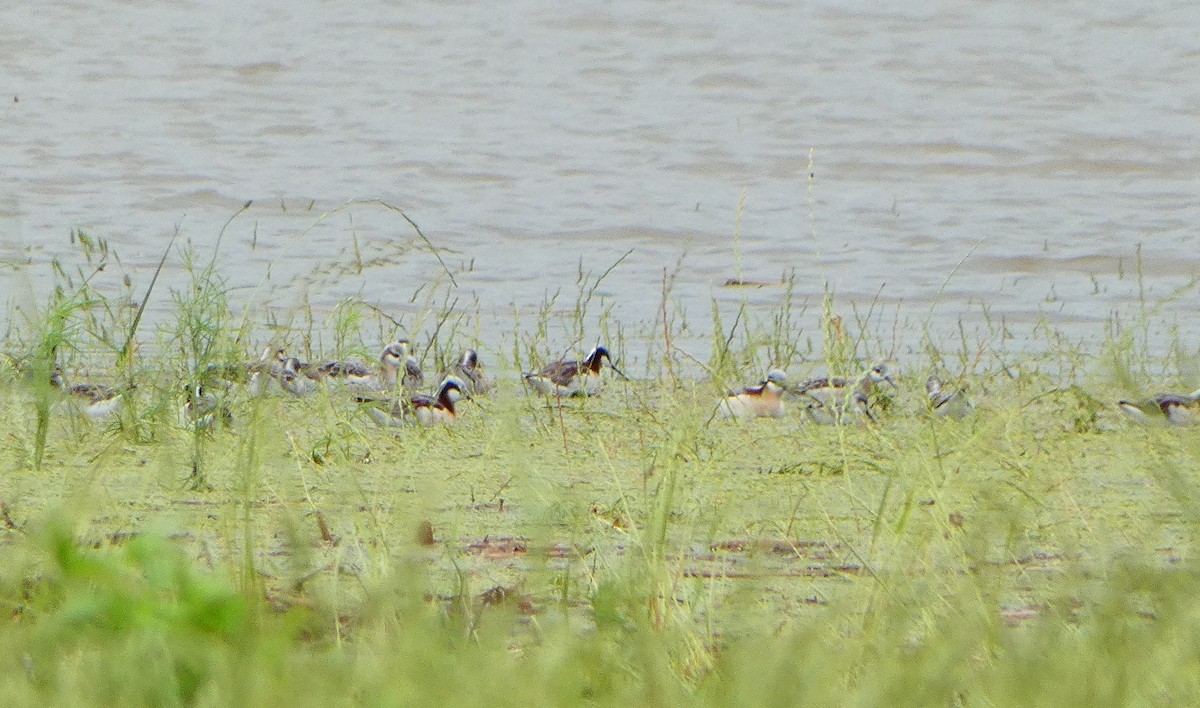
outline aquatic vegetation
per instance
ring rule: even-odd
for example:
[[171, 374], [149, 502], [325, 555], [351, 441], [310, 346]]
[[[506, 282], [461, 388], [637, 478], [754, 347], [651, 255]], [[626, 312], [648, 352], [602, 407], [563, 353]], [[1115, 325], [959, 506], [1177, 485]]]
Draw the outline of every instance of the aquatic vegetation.
[[[439, 372], [464, 348], [477, 348], [494, 381], [490, 395], [457, 402], [457, 425], [377, 427], [348, 390], [322, 386], [303, 399], [241, 381], [266, 348], [230, 310], [221, 274], [193, 258], [188, 282], [171, 290], [178, 317], [155, 332], [158, 352], [129, 362], [135, 404], [116, 425], [65, 416], [38, 377], [6, 376], [0, 414], [9, 433], [0, 445], [0, 597], [9, 620], [0, 627], [0, 692], [13, 704], [353, 702], [447, 704], [966, 704], [1195, 702], [1200, 609], [1195, 552], [1200, 444], [1192, 427], [1140, 425], [1120, 412], [1116, 401], [1190, 383], [1177, 364], [1133, 357], [1134, 336], [1093, 358], [1069, 346], [1021, 356], [963, 338], [956, 353], [896, 353], [868, 314], [840, 317], [832, 293], [813, 315], [794, 305], [767, 323], [740, 311], [727, 328], [714, 307], [710, 356], [689, 354], [664, 281], [662, 319], [638, 331], [593, 308], [598, 279], [584, 275], [568, 322], [552, 316], [555, 294], [529, 330], [515, 324], [510, 359], [501, 358], [502, 343], [474, 341], [450, 323], [471, 321], [435, 297], [424, 329], [404, 332], [383, 314], [356, 304], [309, 328], [335, 331], [336, 355], [376, 352], [403, 334], [414, 342], [437, 341]], [[731, 421], [713, 415], [730, 379], [753, 380], [778, 365], [794, 378], [859, 376], [883, 355], [904, 359], [869, 422], [818, 426], [792, 405], [779, 416]], [[630, 379], [612, 377], [595, 396], [550, 401], [524, 391], [520, 366], [563, 346], [586, 349], [597, 339], [610, 344]], [[102, 295], [65, 287], [11, 344], [21, 351], [82, 353], [97, 327], [79, 325]], [[955, 371], [945, 380], [970, 387], [970, 410], [944, 417], [930, 410], [929, 371]], [[796, 331], [806, 321], [821, 338], [811, 351]], [[190, 401], [214, 415], [176, 415]]]

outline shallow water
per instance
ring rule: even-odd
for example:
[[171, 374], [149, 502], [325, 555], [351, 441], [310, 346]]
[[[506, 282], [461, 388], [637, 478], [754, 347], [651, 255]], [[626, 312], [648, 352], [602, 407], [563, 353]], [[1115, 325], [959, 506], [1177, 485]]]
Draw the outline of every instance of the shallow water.
[[[96, 284], [116, 294], [126, 272], [141, 292], [174, 229], [209, 252], [223, 224], [249, 199], [254, 204], [230, 224], [220, 250], [239, 301], [259, 301], [287, 323], [305, 301], [320, 315], [354, 294], [399, 318], [417, 337], [432, 324], [421, 312], [450, 285], [438, 262], [400, 215], [379, 205], [346, 202], [379, 199], [404, 210], [440, 250], [457, 283], [448, 298], [482, 310], [481, 337], [503, 343], [553, 294], [573, 305], [580, 269], [598, 275], [630, 251], [599, 288], [617, 322], [651, 323], [660, 308], [664, 271], [676, 271], [672, 305], [686, 312], [691, 330], [681, 343], [701, 353], [714, 297], [729, 316], [745, 300], [765, 319], [785, 295], [783, 287], [722, 288], [728, 278], [774, 282], [793, 270], [802, 326], [819, 342], [819, 300], [828, 285], [845, 315], [877, 298], [899, 349], [914, 349], [929, 317], [952, 343], [959, 318], [982, 340], [1003, 320], [1021, 340], [1043, 319], [1072, 339], [1099, 347], [1114, 311], [1127, 323], [1139, 313], [1138, 244], [1142, 248], [1144, 297], [1151, 305], [1183, 292], [1153, 312], [1152, 343], [1163, 348], [1177, 319], [1184, 346], [1196, 347], [1198, 334], [1185, 318], [1200, 304], [1195, 287], [1200, 162], [1194, 32], [1200, 10], [1180, 0], [1135, 9], [1118, 2], [1001, 2], [970, 9], [944, 1], [891, 10], [867, 3], [696, 3], [616, 1], [576, 11], [542, 3], [254, 3], [9, 3], [0, 10], [8, 96], [0, 104], [4, 185], [0, 197], [0, 259], [24, 265], [3, 279], [9, 302], [45, 288], [51, 258], [75, 258], [67, 233], [76, 226], [109, 240], [122, 257]], [[150, 315], [165, 316], [170, 298], [160, 296]], [[553, 343], [569, 344], [565, 324]]]

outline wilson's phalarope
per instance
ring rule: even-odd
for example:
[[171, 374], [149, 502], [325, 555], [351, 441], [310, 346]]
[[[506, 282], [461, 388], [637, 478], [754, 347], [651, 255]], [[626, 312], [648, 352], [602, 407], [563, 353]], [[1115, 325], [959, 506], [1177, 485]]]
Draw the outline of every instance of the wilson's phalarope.
[[399, 347], [400, 353], [400, 360], [403, 361], [404, 373], [401, 384], [405, 391], [418, 391], [424, 386], [425, 382], [419, 361], [411, 352], [409, 339], [399, 339], [393, 345]]
[[65, 392], [75, 403], [81, 412], [93, 419], [104, 419], [117, 411], [121, 403], [122, 393], [118, 390], [97, 384], [82, 383], [66, 386], [60, 369], [56, 368], [51, 375], [51, 385], [55, 388]]
[[806, 409], [815, 422], [831, 424], [844, 422], [846, 414], [852, 407], [860, 414], [873, 422], [875, 418], [870, 409], [869, 394], [876, 384], [886, 382], [896, 387], [891, 368], [887, 363], [879, 363], [856, 379], [847, 379], [839, 377], [826, 377], [811, 379], [802, 384], [797, 391], [805, 402]]
[[316, 370], [309, 364], [301, 361], [295, 357], [284, 357], [278, 373], [276, 377], [281, 388], [285, 391], [297, 397], [304, 397], [313, 391], [319, 384], [320, 377]]
[[232, 413], [228, 407], [224, 405], [219, 397], [205, 391], [201, 384], [187, 385], [184, 391], [184, 402], [180, 409], [180, 427], [202, 430], [212, 429], [219, 422], [227, 426], [232, 425], [233, 419]]
[[252, 395], [260, 396], [266, 393], [271, 380], [279, 380], [283, 373], [283, 364], [286, 360], [284, 349], [268, 346], [257, 361], [251, 362], [246, 365], [246, 370], [248, 374], [247, 384]]
[[975, 410], [962, 388], [947, 391], [944, 380], [932, 374], [927, 380], [926, 385], [929, 409], [934, 416], [960, 419], [970, 414]]
[[379, 370], [375, 371], [356, 363], [335, 361], [326, 363], [320, 366], [317, 371], [320, 376], [332, 382], [342, 383], [363, 391], [393, 391], [401, 380], [399, 374], [401, 367], [405, 367], [405, 374], [402, 381], [405, 389], [410, 391], [418, 389], [423, 382], [419, 365], [409, 351], [408, 340], [398, 340], [384, 348], [379, 358]]
[[559, 361], [545, 367], [538, 372], [524, 374], [524, 378], [541, 394], [555, 397], [590, 396], [598, 392], [601, 382], [600, 376], [603, 363], [606, 359], [610, 367], [618, 374], [627, 379], [623, 372], [614, 364], [610, 355], [604, 346], [596, 346], [582, 362], [573, 360]]
[[720, 403], [719, 412], [720, 417], [744, 419], [758, 417], [769, 417], [778, 418], [784, 416], [784, 407], [781, 395], [785, 389], [787, 382], [785, 373], [779, 370], [772, 370], [762, 382], [756, 385], [748, 386], [736, 391], [729, 391]]
[[1200, 422], [1200, 389], [1189, 394], [1164, 393], [1158, 394], [1147, 400], [1138, 401], [1122, 400], [1117, 404], [1123, 412], [1142, 422], [1149, 422], [1162, 416], [1168, 422], [1175, 425], [1189, 425]]
[[[387, 399], [373, 399], [360, 397], [355, 400], [366, 406], [365, 410], [379, 426], [399, 426], [414, 423], [425, 426], [452, 424], [457, 423], [456, 403], [464, 398], [471, 398], [466, 392], [464, 382], [454, 376], [445, 378], [435, 395], [419, 394], [401, 400]], [[386, 405], [386, 410], [379, 408], [380, 403]]]
[[446, 376], [455, 376], [461, 379], [464, 384], [466, 392], [473, 396], [483, 395], [489, 392], [494, 385], [479, 362], [478, 353], [473, 349], [468, 348], [463, 351], [458, 361], [452, 369], [446, 373]]
[[320, 365], [317, 369], [317, 373], [321, 379], [335, 383], [346, 384], [367, 389], [381, 389], [378, 374], [367, 367], [356, 362], [344, 361], [331, 361]]

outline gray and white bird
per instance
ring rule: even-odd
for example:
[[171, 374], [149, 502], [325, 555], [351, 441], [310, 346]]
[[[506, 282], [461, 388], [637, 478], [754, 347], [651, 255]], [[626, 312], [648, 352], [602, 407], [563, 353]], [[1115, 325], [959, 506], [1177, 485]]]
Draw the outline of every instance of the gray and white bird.
[[457, 362], [445, 375], [458, 377], [463, 382], [465, 391], [473, 396], [485, 395], [490, 392], [494, 384], [481, 365], [478, 354], [475, 349], [467, 348], [462, 353]]
[[278, 381], [283, 372], [283, 367], [286, 357], [283, 349], [271, 345], [266, 347], [258, 360], [246, 364], [247, 380], [247, 388], [251, 395], [256, 396], [266, 395], [271, 381]]
[[[333, 361], [320, 365], [316, 371], [320, 379], [332, 383], [345, 385], [359, 391], [394, 391], [401, 382], [407, 391], [417, 390], [424, 383], [419, 365], [409, 350], [408, 340], [399, 340], [386, 346], [380, 354], [378, 368], [374, 370], [354, 362]], [[403, 378], [399, 377], [401, 369], [405, 370]]]
[[847, 421], [848, 414], [853, 412], [874, 422], [876, 417], [871, 412], [869, 395], [877, 384], [886, 383], [896, 386], [893, 376], [893, 367], [884, 361], [875, 365], [857, 378], [825, 377], [810, 379], [799, 386], [797, 390], [808, 414], [817, 422], [825, 424], [839, 424]]
[[283, 390], [297, 397], [303, 397], [309, 395], [320, 385], [321, 377], [317, 369], [295, 357], [282, 357], [282, 363], [275, 377]]
[[975, 409], [962, 388], [949, 389], [942, 379], [935, 375], [930, 375], [927, 380], [926, 387], [929, 410], [934, 416], [947, 418], [960, 419], [970, 415]]
[[212, 393], [198, 383], [185, 386], [183, 394], [183, 402], [179, 410], [179, 423], [181, 428], [197, 430], [212, 430], [219, 424], [230, 426], [233, 422], [233, 414], [221, 397]]
[[405, 391], [414, 392], [419, 391], [425, 384], [425, 379], [419, 362], [416, 357], [412, 354], [409, 340], [401, 338], [392, 345], [399, 348], [398, 356], [403, 362], [404, 372], [400, 382]]
[[118, 410], [122, 402], [122, 391], [95, 383], [78, 383], [71, 385], [66, 385], [61, 369], [55, 368], [51, 375], [51, 385], [66, 394], [68, 398], [80, 412], [92, 419], [99, 420], [108, 418]]

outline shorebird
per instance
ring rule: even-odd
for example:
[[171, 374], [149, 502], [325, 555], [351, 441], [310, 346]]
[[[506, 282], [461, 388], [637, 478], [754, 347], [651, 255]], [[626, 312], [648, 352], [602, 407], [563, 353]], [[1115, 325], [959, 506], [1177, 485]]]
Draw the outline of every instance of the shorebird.
[[286, 360], [284, 349], [268, 346], [257, 361], [248, 363], [245, 368], [248, 375], [247, 382], [248, 388], [252, 395], [260, 396], [265, 394], [269, 385], [272, 380], [279, 380], [283, 373], [283, 365]]
[[310, 364], [301, 361], [295, 357], [284, 357], [276, 378], [281, 388], [285, 391], [297, 397], [304, 397], [313, 391], [319, 384], [320, 375]]
[[1119, 401], [1118, 406], [1125, 413], [1144, 423], [1149, 422], [1162, 416], [1168, 422], [1175, 425], [1189, 425], [1200, 422], [1200, 389], [1189, 394], [1160, 393], [1147, 400], [1136, 401], [1124, 400]]
[[423, 387], [425, 382], [419, 361], [410, 351], [410, 342], [406, 339], [399, 339], [393, 344], [401, 349], [401, 359], [404, 363], [404, 373], [401, 384], [405, 391], [416, 391]]
[[[316, 370], [320, 380], [349, 385], [366, 389], [381, 389], [379, 373], [357, 362], [343, 361], [331, 361], [320, 365]], [[396, 376], [393, 368], [391, 378], [394, 386]]]
[[486, 394], [491, 390], [494, 384], [487, 375], [479, 361], [478, 354], [474, 349], [468, 348], [463, 351], [454, 367], [445, 376], [455, 376], [461, 379], [465, 386], [466, 392], [473, 396]]
[[598, 392], [601, 383], [600, 376], [603, 363], [606, 359], [610, 367], [618, 374], [627, 379], [622, 371], [614, 364], [610, 355], [605, 347], [597, 345], [582, 362], [573, 360], [559, 361], [545, 367], [538, 372], [524, 374], [524, 378], [538, 392], [544, 395], [560, 397], [581, 396], [590, 396]]
[[941, 378], [932, 375], [927, 379], [926, 386], [929, 409], [932, 414], [938, 417], [960, 419], [969, 415], [975, 410], [962, 388], [947, 390], [944, 382]]
[[337, 361], [328, 362], [317, 368], [318, 378], [337, 383], [341, 383], [362, 391], [393, 391], [401, 381], [399, 373], [401, 368], [406, 370], [402, 381], [405, 389], [411, 391], [419, 388], [423, 381], [419, 365], [410, 353], [407, 340], [399, 340], [386, 346], [380, 355], [378, 371], [356, 363]]
[[316, 371], [311, 363], [301, 360], [296, 357], [290, 357], [286, 354], [286, 350], [282, 348], [277, 348], [274, 353], [274, 362], [269, 366], [269, 370], [275, 375], [290, 364], [299, 371], [307, 373]]
[[184, 402], [180, 409], [180, 426], [186, 428], [193, 428], [197, 430], [210, 430], [219, 422], [227, 426], [231, 425], [233, 421], [233, 415], [229, 408], [223, 404], [219, 397], [205, 391], [201, 384], [187, 385], [184, 391]]
[[769, 417], [778, 418], [784, 416], [784, 406], [781, 396], [786, 386], [787, 381], [785, 373], [779, 370], [772, 370], [762, 382], [756, 385], [748, 386], [736, 391], [729, 391], [720, 403], [719, 410], [719, 417], [744, 419], [758, 417]]
[[806, 409], [812, 418], [819, 423], [833, 424], [844, 422], [846, 414], [852, 408], [874, 423], [875, 418], [870, 409], [869, 394], [876, 384], [886, 382], [896, 387], [891, 368], [887, 363], [879, 363], [856, 379], [847, 379], [839, 377], [826, 377], [811, 379], [802, 384], [797, 391], [805, 402]]
[[[360, 397], [355, 400], [366, 406], [365, 410], [379, 426], [398, 426], [415, 423], [424, 426], [431, 426], [457, 423], [456, 403], [464, 398], [470, 397], [465, 391], [466, 384], [457, 377], [446, 377], [434, 395], [420, 394], [399, 400], [389, 399], [375, 399]], [[379, 404], [385, 405], [387, 409], [380, 409]]]
[[118, 390], [97, 384], [87, 383], [80, 383], [67, 386], [60, 369], [55, 368], [51, 375], [51, 385], [67, 394], [74, 402], [80, 411], [89, 417], [97, 420], [106, 418], [118, 410], [121, 403], [122, 393]]

